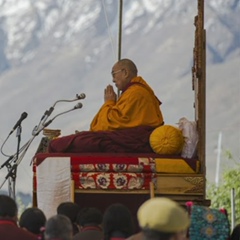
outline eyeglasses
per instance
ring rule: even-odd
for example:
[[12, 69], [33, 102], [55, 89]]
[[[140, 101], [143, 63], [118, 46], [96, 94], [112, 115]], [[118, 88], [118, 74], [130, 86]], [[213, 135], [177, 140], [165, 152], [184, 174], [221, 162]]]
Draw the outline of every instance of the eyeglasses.
[[114, 77], [116, 73], [120, 72], [125, 69], [121, 69], [114, 72], [111, 72], [112, 76], [113, 77]]

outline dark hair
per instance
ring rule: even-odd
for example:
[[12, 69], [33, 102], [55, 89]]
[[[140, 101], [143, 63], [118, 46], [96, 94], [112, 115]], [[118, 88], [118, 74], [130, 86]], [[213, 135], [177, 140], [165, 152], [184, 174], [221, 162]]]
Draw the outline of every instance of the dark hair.
[[65, 215], [66, 216], [70, 219], [72, 223], [75, 223], [76, 222], [78, 213], [80, 209], [79, 205], [75, 203], [71, 202], [64, 202], [60, 204], [59, 205], [57, 208], [57, 214]]
[[119, 203], [117, 203], [110, 205], [105, 211], [103, 217], [103, 229], [105, 237], [105, 240], [109, 240], [113, 234], [117, 232], [121, 234], [121, 236], [127, 238], [133, 234], [134, 232], [134, 228], [133, 219], [131, 214], [128, 208], [124, 205]]
[[230, 237], [230, 240], [239, 240], [240, 238], [240, 224], [237, 224], [234, 228]]
[[43, 211], [38, 208], [34, 207], [30, 208], [27, 208], [21, 215], [19, 221], [19, 226], [23, 228], [25, 228], [29, 231], [35, 234], [40, 234], [41, 232], [41, 228], [45, 226], [46, 220], [46, 218], [43, 212]]
[[47, 220], [45, 228], [44, 237], [46, 240], [50, 239], [54, 239], [69, 240], [71, 239], [73, 232], [72, 225], [68, 217], [60, 214], [52, 217]]
[[92, 207], [88, 207], [84, 208], [78, 213], [77, 222], [80, 226], [91, 225], [100, 225], [102, 222], [103, 216], [100, 210], [96, 208]]
[[167, 233], [154, 230], [146, 228], [143, 228], [142, 230], [143, 236], [143, 240], [168, 240], [176, 234], [174, 233]]
[[0, 195], [0, 217], [8, 217], [13, 218], [13, 217], [17, 216], [18, 209], [15, 200], [10, 197], [6, 195]]

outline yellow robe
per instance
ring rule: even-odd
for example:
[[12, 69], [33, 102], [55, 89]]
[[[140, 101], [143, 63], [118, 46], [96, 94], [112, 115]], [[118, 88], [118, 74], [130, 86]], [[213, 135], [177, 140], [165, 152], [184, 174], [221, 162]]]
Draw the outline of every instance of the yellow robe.
[[161, 103], [155, 96], [153, 91], [147, 83], [139, 76], [132, 79], [130, 85], [121, 95], [117, 102], [110, 100], [104, 103], [97, 114], [93, 119], [90, 126], [91, 131], [114, 130], [119, 129], [123, 129], [140, 126], [151, 126], [155, 127], [159, 126], [163, 124], [163, 117], [159, 106]]

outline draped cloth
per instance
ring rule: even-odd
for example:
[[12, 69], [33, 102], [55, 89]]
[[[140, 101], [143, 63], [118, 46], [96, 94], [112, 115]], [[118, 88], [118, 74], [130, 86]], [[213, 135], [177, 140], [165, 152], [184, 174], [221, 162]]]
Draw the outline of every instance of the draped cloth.
[[38, 207], [45, 213], [47, 218], [51, 217], [57, 213], [57, 208], [60, 203], [65, 202], [71, 201], [71, 168], [70, 157], [65, 157], [59, 158], [46, 158], [37, 168], [37, 197]]
[[123, 129], [115, 131], [101, 131], [95, 132], [89, 131], [85, 131], [55, 139], [50, 142], [48, 150], [51, 153], [74, 153], [95, 152], [99, 152], [136, 153], [154, 153], [149, 143], [149, 137], [154, 129], [153, 127], [145, 126], [136, 127], [127, 129]]
[[110, 100], [105, 102], [100, 109], [92, 121], [90, 127], [90, 131], [103, 131], [108, 130], [110, 131], [135, 127], [140, 126], [148, 126], [157, 127], [163, 124], [163, 117], [160, 108], [161, 103], [155, 95], [153, 91], [143, 78], [139, 76], [132, 79], [122, 93], [120, 97], [117, 102]]

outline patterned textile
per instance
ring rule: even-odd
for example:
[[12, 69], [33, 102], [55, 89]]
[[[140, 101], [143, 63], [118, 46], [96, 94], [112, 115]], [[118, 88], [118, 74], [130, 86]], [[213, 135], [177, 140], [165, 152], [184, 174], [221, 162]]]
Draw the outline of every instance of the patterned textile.
[[191, 211], [191, 224], [189, 230], [190, 239], [193, 240], [226, 240], [229, 238], [230, 228], [229, 222], [227, 216], [219, 210], [217, 209], [212, 209], [207, 207], [201, 206], [193, 205]]
[[146, 172], [155, 172], [155, 168], [148, 165], [149, 166], [144, 165], [122, 164], [81, 164], [77, 165], [72, 165], [72, 172], [131, 172], [135, 173]]
[[42, 153], [34, 155], [33, 168], [33, 172], [37, 171], [35, 168], [43, 161], [48, 158], [55, 158], [53, 157], [62, 158], [69, 157], [71, 160], [72, 172], [78, 172], [80, 171], [85, 172], [94, 171], [92, 172], [98, 171], [111, 172], [109, 171], [118, 172], [123, 172], [123, 170], [127, 172], [147, 172], [170, 173], [198, 173], [200, 170], [200, 161], [195, 159], [184, 159], [179, 156], [169, 155], [148, 154], [126, 153], [118, 154], [110, 153], [112, 154], [104, 153], [95, 153], [73, 154], [65, 154]]
[[117, 189], [121, 190], [126, 189], [132, 190], [137, 189], [148, 189], [150, 188], [149, 183], [151, 182], [156, 183], [156, 174], [148, 173], [107, 173], [92, 172], [88, 173], [73, 173], [72, 176], [74, 180], [76, 189]]
[[[125, 153], [120, 154], [114, 153], [109, 154], [103, 153], [85, 153], [81, 154], [57, 153], [39, 153], [34, 156], [33, 165], [33, 189], [37, 191], [37, 168], [44, 162], [58, 159], [59, 165], [64, 159], [69, 158], [71, 165], [71, 177], [75, 184], [75, 189], [115, 189], [148, 190], [150, 181], [156, 183], [156, 173], [196, 173], [199, 169], [199, 161], [191, 159], [184, 159], [179, 156], [162, 156], [155, 154], [147, 154]], [[57, 174], [52, 168], [52, 175]]]
[[[131, 172], [135, 173], [146, 172], [155, 172], [155, 162], [153, 158], [123, 157], [120, 158], [116, 157], [115, 158], [113, 163], [112, 159], [114, 158], [105, 158], [97, 157], [94, 159], [93, 157], [89, 158], [88, 156], [84, 162], [84, 158], [77, 158], [79, 159], [72, 158], [71, 160], [72, 166], [71, 171], [74, 172]], [[109, 159], [112, 161], [110, 163]]]

